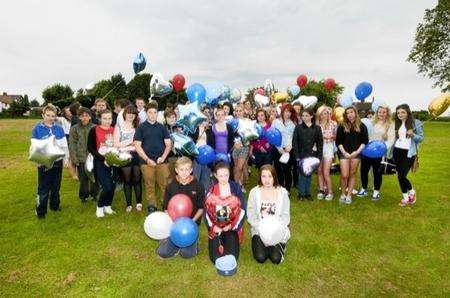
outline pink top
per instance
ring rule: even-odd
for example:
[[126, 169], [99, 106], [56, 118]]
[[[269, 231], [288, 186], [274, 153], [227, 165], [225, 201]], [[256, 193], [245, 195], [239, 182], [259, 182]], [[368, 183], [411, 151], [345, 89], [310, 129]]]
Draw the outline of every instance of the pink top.
[[324, 126], [326, 125], [320, 124], [324, 141], [324, 143], [334, 142], [336, 137], [337, 127], [337, 123], [334, 121], [332, 119], [326, 127]]
[[[271, 145], [270, 145], [265, 137], [252, 141], [250, 143], [253, 148], [253, 150], [257, 151], [261, 151], [261, 148], [263, 148], [267, 151], [269, 151], [271, 149]], [[266, 131], [271, 127], [271, 123], [270, 122], [266, 122], [266, 126], [264, 127], [263, 128], [264, 132], [268, 132]]]

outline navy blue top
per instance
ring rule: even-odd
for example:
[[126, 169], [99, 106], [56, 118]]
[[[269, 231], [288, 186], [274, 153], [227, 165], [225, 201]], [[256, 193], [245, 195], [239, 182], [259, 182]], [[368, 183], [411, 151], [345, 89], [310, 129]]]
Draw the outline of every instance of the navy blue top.
[[[164, 140], [169, 139], [170, 141], [170, 136], [168, 130], [161, 124], [157, 122], [151, 124], [148, 120], [139, 125], [135, 132], [134, 140], [142, 142], [141, 146], [147, 156], [155, 162], [163, 153], [165, 149], [165, 144]], [[141, 157], [141, 163], [144, 164], [145, 162]]]

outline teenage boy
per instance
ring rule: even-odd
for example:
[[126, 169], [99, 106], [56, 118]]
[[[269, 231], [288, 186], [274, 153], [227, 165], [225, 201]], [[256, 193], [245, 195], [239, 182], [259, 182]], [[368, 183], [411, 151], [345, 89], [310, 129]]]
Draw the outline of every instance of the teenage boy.
[[[193, 207], [191, 216], [194, 221], [196, 221], [197, 225], [200, 225], [203, 212], [203, 207], [205, 195], [205, 192], [202, 184], [197, 181], [192, 174], [193, 167], [191, 159], [183, 156], [176, 161], [175, 166], [176, 175], [174, 180], [167, 185], [164, 196], [163, 210], [166, 210], [171, 198], [177, 194], [185, 194], [191, 199]], [[189, 247], [181, 248], [172, 243], [168, 237], [167, 239], [161, 240], [156, 252], [160, 257], [165, 258], [173, 257], [179, 253], [184, 258], [191, 258], [198, 254], [198, 241]]]
[[86, 202], [87, 198], [91, 196], [93, 200], [97, 200], [98, 190], [98, 185], [96, 182], [92, 182], [88, 177], [86, 173], [85, 166], [86, 159], [88, 155], [87, 144], [89, 132], [94, 125], [91, 121], [91, 114], [89, 109], [84, 107], [80, 107], [77, 112], [78, 118], [78, 124], [71, 127], [69, 137], [69, 148], [70, 156], [74, 165], [76, 165], [80, 186], [79, 184], [79, 197], [82, 202]]
[[142, 98], [136, 98], [135, 100], [135, 104], [138, 111], [139, 124], [140, 124], [144, 123], [147, 119], [146, 111], [145, 107], [146, 103], [144, 99]]
[[136, 151], [140, 157], [141, 171], [143, 175], [147, 200], [149, 204], [148, 208], [149, 214], [161, 207], [161, 200], [157, 200], [155, 190], [156, 183], [158, 186], [162, 195], [167, 185], [170, 174], [169, 167], [167, 163], [167, 158], [171, 149], [171, 139], [168, 131], [162, 124], [157, 122], [157, 110], [158, 106], [156, 101], [152, 100], [146, 105], [147, 121], [141, 124], [136, 130], [134, 138]]

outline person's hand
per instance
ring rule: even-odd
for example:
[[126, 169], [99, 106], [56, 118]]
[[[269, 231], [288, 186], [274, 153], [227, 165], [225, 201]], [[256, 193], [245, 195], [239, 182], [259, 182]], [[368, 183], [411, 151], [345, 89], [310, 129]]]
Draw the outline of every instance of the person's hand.
[[350, 158], [352, 158], [352, 159], [357, 157], [359, 153], [358, 151], [355, 151], [350, 154]]
[[213, 232], [217, 234], [221, 233], [222, 231], [222, 229], [217, 226], [214, 226], [213, 228]]
[[285, 153], [283, 149], [278, 149], [278, 151], [280, 154], [281, 155]]
[[148, 158], [146, 164], [153, 167], [157, 165], [156, 164], [152, 159]]
[[286, 146], [284, 150], [286, 150], [284, 151], [289, 153], [292, 149], [292, 146], [288, 145], [289, 146]]
[[236, 142], [234, 146], [235, 146], [236, 149], [238, 149], [242, 148], [242, 143], [240, 142]]
[[157, 164], [161, 164], [164, 163], [164, 158], [160, 157], [157, 159]]
[[406, 133], [407, 136], [409, 137], [413, 137], [414, 135], [414, 133], [412, 129], [409, 129]]
[[346, 159], [350, 159], [351, 157], [351, 156], [348, 152], [344, 152], [343, 154]]
[[260, 147], [260, 151], [263, 153], [267, 153], [267, 151], [262, 147]]
[[225, 226], [222, 230], [222, 231], [226, 232], [230, 230], [231, 229], [231, 225], [229, 225]]

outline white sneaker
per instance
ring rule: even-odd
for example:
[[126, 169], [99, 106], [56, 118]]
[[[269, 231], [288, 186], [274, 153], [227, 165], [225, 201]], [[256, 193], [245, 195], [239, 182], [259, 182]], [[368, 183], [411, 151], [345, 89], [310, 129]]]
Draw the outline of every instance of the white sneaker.
[[324, 197], [325, 197], [323, 192], [321, 191], [319, 191], [317, 195], [317, 199], [320, 200], [324, 199]]
[[96, 214], [97, 218], [101, 218], [104, 217], [104, 208], [102, 207], [97, 207], [96, 212]]
[[115, 212], [116, 211], [112, 210], [111, 206], [105, 206], [104, 209], [104, 213], [109, 214], [115, 214]]
[[346, 196], [345, 195], [341, 195], [339, 201], [341, 203], [346, 203]]
[[347, 196], [345, 198], [345, 203], [347, 204], [351, 204], [352, 202], [352, 201], [351, 197]]
[[142, 204], [138, 203], [137, 205], [136, 203], [136, 209], [138, 212], [142, 211]]
[[127, 206], [126, 211], [128, 213], [130, 213], [132, 210], [132, 206]]
[[332, 201], [334, 198], [333, 194], [328, 194], [325, 196], [325, 200], [328, 201]]

